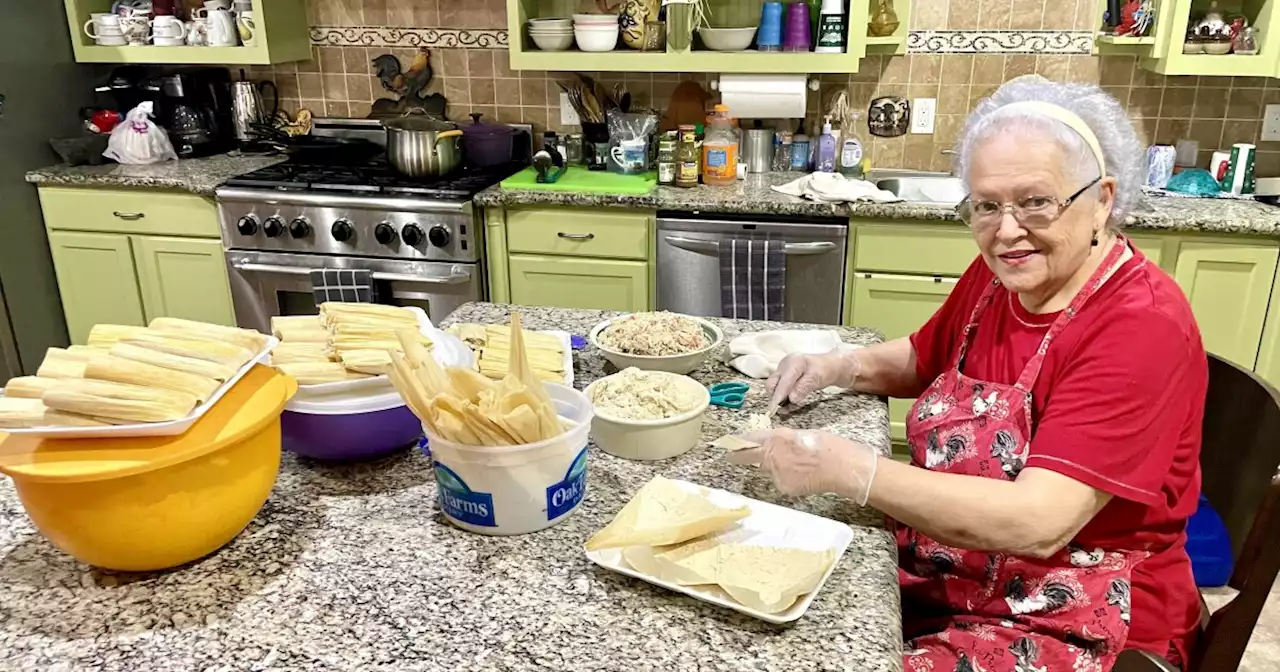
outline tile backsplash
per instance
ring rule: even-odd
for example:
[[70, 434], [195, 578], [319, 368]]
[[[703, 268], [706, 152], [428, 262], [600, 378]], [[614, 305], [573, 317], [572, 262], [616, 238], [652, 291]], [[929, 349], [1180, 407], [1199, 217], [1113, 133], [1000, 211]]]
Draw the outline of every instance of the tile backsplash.
[[[1124, 105], [1149, 142], [1170, 143], [1186, 136], [1199, 141], [1202, 166], [1212, 151], [1239, 142], [1257, 142], [1264, 104], [1280, 103], [1280, 80], [1238, 77], [1165, 77], [1140, 68], [1132, 56], [1098, 58], [1087, 53], [1097, 0], [912, 0], [910, 53], [904, 56], [874, 56], [864, 59], [858, 74], [820, 76], [821, 91], [812, 94], [810, 123], [834, 90], [844, 86], [860, 108], [879, 95], [937, 98], [935, 134], [883, 139], [863, 134], [875, 166], [946, 170], [950, 160], [940, 152], [955, 143], [968, 110], [1001, 83], [1019, 75], [1036, 73], [1055, 80], [1099, 83]], [[441, 93], [449, 100], [448, 117], [457, 121], [476, 111], [493, 120], [533, 123], [538, 129], [567, 130], [560, 122], [558, 73], [510, 70], [506, 64], [506, 0], [308, 0], [314, 47], [311, 61], [252, 69], [252, 76], [276, 80], [286, 109], [305, 107], [320, 116], [366, 116], [374, 99], [387, 95], [370, 64], [376, 56], [391, 52], [407, 66], [419, 46], [428, 46], [434, 75], [428, 91]], [[676, 84], [686, 79], [704, 82], [715, 75], [667, 73], [597, 73], [603, 83], [624, 82], [638, 104], [663, 108]], [[1280, 143], [1258, 143], [1257, 170], [1260, 175], [1280, 175]], [[595, 9], [593, 0], [579, 0], [584, 12]]]

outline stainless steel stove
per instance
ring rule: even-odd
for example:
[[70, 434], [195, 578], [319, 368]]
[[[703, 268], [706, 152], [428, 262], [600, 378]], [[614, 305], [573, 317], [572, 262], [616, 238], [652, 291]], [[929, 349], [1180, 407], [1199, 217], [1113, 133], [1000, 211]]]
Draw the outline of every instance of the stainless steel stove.
[[[482, 215], [472, 209], [470, 199], [475, 193], [501, 181], [521, 168], [521, 163], [485, 170], [462, 169], [444, 178], [422, 181], [401, 176], [390, 169], [383, 153], [352, 163], [340, 159], [304, 162], [292, 160], [229, 180], [216, 193], [238, 326], [268, 331], [271, 316], [316, 313], [309, 273], [314, 269], [369, 269], [379, 303], [420, 306], [437, 322], [462, 303], [484, 299]], [[365, 137], [376, 142], [383, 138], [381, 128], [364, 120], [318, 120], [315, 133], [335, 137]]]

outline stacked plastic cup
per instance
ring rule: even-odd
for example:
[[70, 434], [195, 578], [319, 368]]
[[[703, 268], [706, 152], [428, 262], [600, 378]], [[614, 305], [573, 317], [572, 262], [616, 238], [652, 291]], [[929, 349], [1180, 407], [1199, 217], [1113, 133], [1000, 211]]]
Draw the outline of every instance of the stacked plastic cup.
[[776, 52], [782, 50], [782, 2], [766, 2], [763, 6], [760, 26], [757, 35], [757, 46], [759, 51], [766, 52]]
[[810, 27], [809, 6], [803, 2], [795, 2], [787, 5], [784, 38], [782, 47], [783, 51], [794, 52], [808, 52], [810, 48]]

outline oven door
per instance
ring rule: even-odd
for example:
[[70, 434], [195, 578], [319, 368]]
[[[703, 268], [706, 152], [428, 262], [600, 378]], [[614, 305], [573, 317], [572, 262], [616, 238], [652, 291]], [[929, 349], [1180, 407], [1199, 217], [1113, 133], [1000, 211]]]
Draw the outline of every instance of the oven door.
[[312, 315], [318, 313], [309, 276], [311, 269], [354, 269], [372, 271], [377, 301], [382, 304], [422, 308], [436, 325], [463, 303], [481, 300], [483, 293], [481, 275], [478, 264], [364, 258], [230, 250], [226, 254], [237, 326], [270, 333], [270, 318], [275, 316]]

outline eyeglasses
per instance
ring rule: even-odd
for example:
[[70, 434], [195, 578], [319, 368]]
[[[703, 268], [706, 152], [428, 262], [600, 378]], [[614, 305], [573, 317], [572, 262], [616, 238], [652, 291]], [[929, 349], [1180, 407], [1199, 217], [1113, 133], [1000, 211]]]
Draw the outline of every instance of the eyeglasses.
[[1059, 219], [1064, 211], [1086, 191], [1101, 181], [1101, 175], [1067, 198], [1060, 200], [1051, 196], [1030, 196], [1013, 203], [1002, 203], [994, 201], [970, 201], [967, 196], [956, 208], [958, 214], [972, 229], [983, 229], [998, 226], [1007, 212], [1011, 212], [1015, 220], [1023, 227], [1029, 229], [1038, 229], [1047, 227]]

